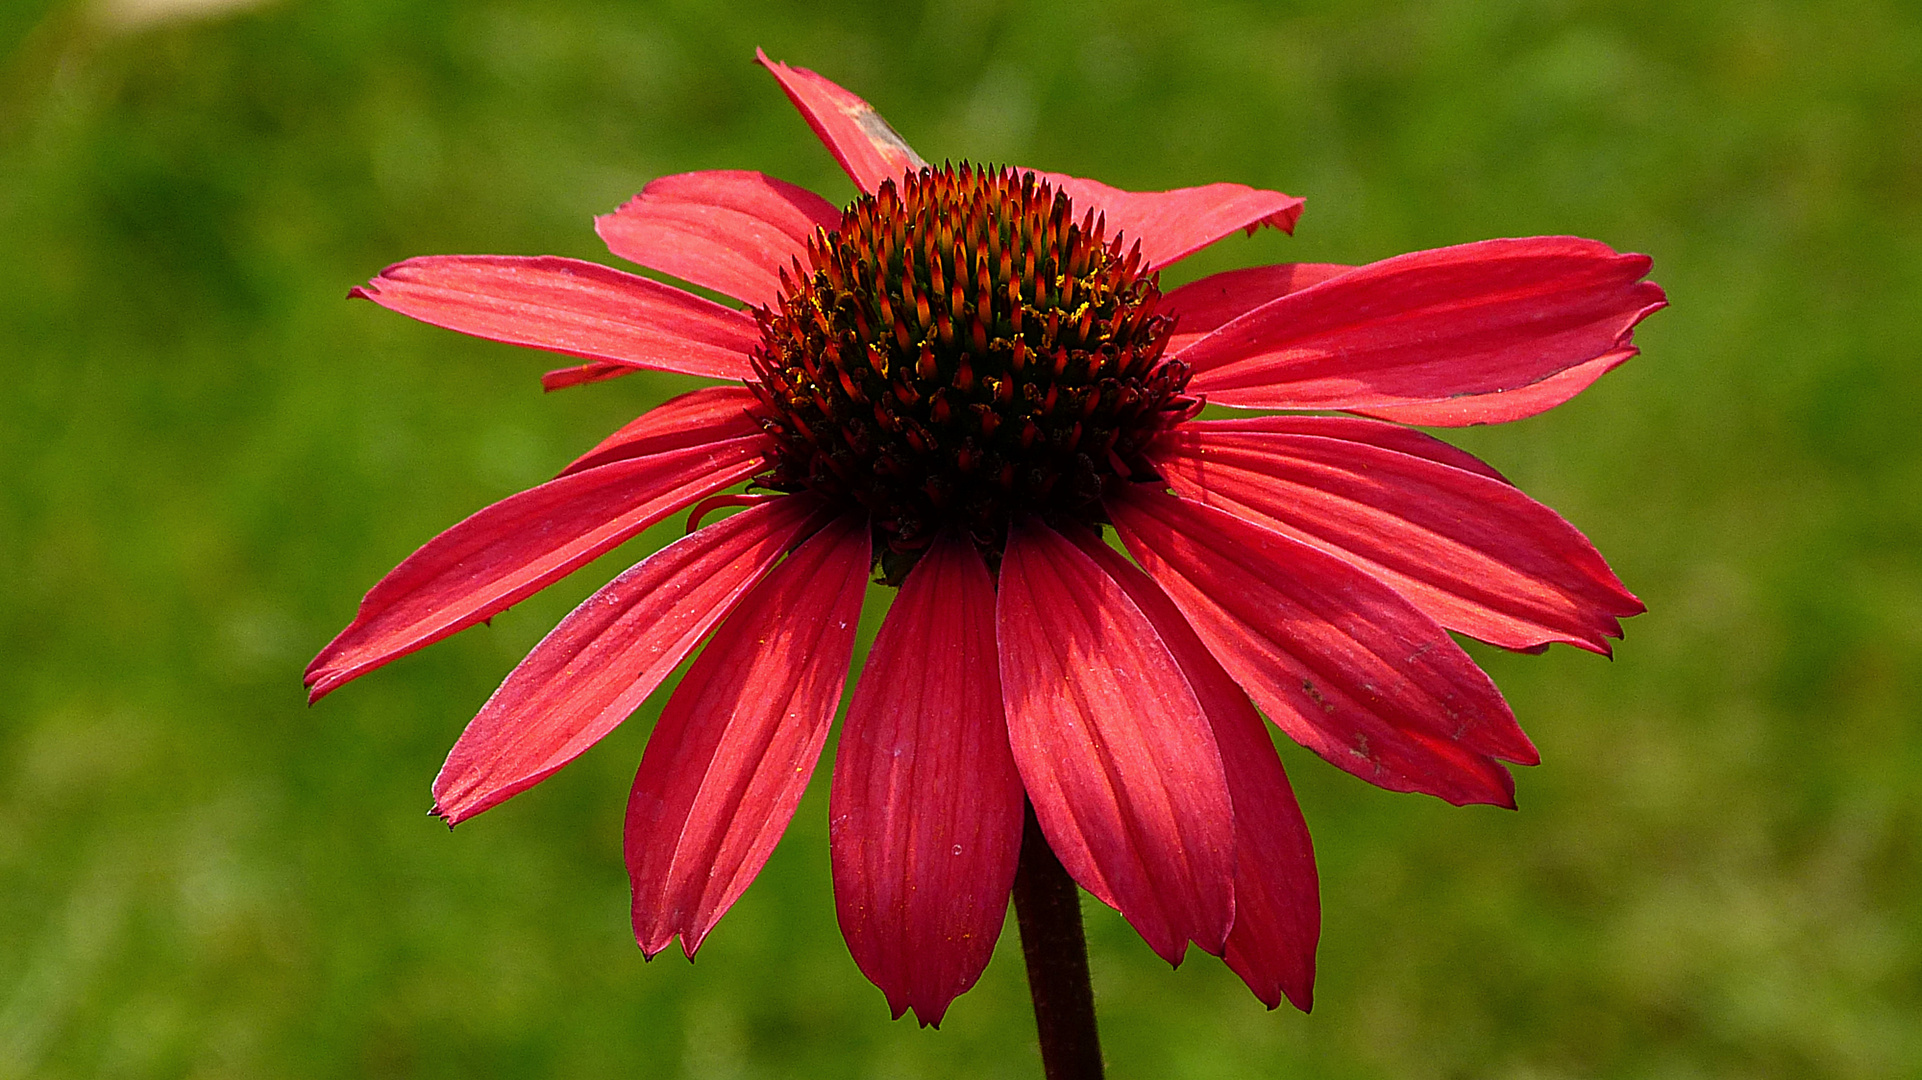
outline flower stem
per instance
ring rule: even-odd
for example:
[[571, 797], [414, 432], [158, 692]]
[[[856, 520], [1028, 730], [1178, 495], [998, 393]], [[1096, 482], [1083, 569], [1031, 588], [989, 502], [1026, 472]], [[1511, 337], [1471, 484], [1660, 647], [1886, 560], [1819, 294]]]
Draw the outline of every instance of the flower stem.
[[1030, 805], [1028, 809], [1013, 896], [1035, 1015], [1046, 1080], [1101, 1080], [1103, 1072], [1078, 889], [1046, 841]]

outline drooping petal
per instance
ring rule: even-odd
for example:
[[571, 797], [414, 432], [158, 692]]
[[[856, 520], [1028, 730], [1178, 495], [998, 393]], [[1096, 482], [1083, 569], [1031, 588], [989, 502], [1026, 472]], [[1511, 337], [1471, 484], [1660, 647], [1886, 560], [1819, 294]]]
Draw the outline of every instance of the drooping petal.
[[753, 435], [762, 429], [748, 411], [759, 400], [744, 386], [707, 387], [679, 395], [639, 415], [568, 466], [560, 475], [567, 475], [625, 459], [712, 442]]
[[366, 593], [353, 622], [314, 658], [305, 675], [312, 702], [361, 674], [498, 614], [683, 507], [754, 474], [762, 467], [768, 439], [756, 434], [616, 462], [553, 480], [491, 505], [445, 531], [411, 555]]
[[1048, 842], [1075, 881], [1123, 914], [1157, 953], [1178, 964], [1189, 940], [1218, 955], [1233, 921], [1233, 809], [1208, 717], [1164, 642], [1126, 592], [1081, 550], [1048, 527], [1030, 523], [1012, 527], [1000, 572], [996, 614], [1000, 673], [1011, 746], [1024, 786]]
[[927, 167], [925, 162], [867, 101], [814, 72], [773, 61], [757, 48], [757, 59], [777, 80], [788, 97], [861, 191], [872, 195], [885, 180], [899, 182], [906, 173]]
[[1036, 174], [1068, 194], [1078, 218], [1089, 210], [1106, 218], [1106, 235], [1111, 238], [1120, 231], [1127, 247], [1140, 240], [1143, 263], [1149, 268], [1163, 268], [1237, 231], [1252, 233], [1265, 224], [1291, 234], [1305, 200], [1283, 193], [1224, 182], [1157, 192], [1130, 192], [1088, 179], [1037, 170]]
[[1475, 423], [1491, 417], [1515, 418], [1517, 400], [1545, 407], [1560, 399], [1551, 394], [1513, 398], [1512, 394], [1575, 367], [1630, 349], [1631, 328], [1665, 303], [1660, 287], [1641, 279], [1650, 266], [1646, 256], [1620, 254], [1600, 243], [1565, 236], [1486, 241], [1396, 256], [1280, 297], [1222, 326], [1178, 354], [1196, 373], [1188, 388], [1217, 404], [1264, 408], [1336, 409], [1368, 412], [1452, 402], [1452, 423]]
[[1338, 264], [1297, 263], [1244, 268], [1220, 272], [1176, 288], [1162, 297], [1161, 310], [1178, 316], [1178, 325], [1164, 348], [1168, 355], [1177, 355], [1188, 346], [1227, 323], [1275, 299], [1339, 275], [1355, 268]]
[[602, 371], [605, 364], [742, 380], [752, 375], [747, 353], [759, 342], [759, 330], [751, 317], [668, 285], [594, 263], [552, 256], [480, 256], [423, 256], [390, 266], [368, 284], [350, 293], [425, 322], [483, 338], [582, 357]]
[[[1585, 537], [1547, 507], [1497, 479], [1380, 446], [1321, 435], [1224, 429], [1206, 422], [1183, 425], [1154, 444], [1156, 466], [1179, 494], [1220, 508], [1344, 558], [1380, 579], [1444, 627], [1506, 648], [1529, 649], [1561, 641], [1607, 655], [1609, 638], [1621, 636], [1620, 618], [1644, 611]], [[1350, 424], [1393, 427], [1359, 418]]]
[[577, 607], [516, 667], [459, 738], [434, 784], [435, 812], [454, 825], [534, 785], [592, 746], [627, 718], [780, 557], [823, 523], [820, 500], [810, 495], [790, 495], [761, 505], [676, 541], [622, 574]]
[[1279, 758], [1262, 721], [1247, 697], [1215, 660], [1165, 593], [1124, 557], [1090, 534], [1076, 541], [1131, 597], [1171, 650], [1208, 717], [1219, 748], [1235, 814], [1235, 920], [1223, 958], [1269, 1008], [1276, 1008], [1284, 995], [1304, 1013], [1311, 1007], [1316, 949], [1320, 927], [1318, 880], [1309, 833]]
[[628, 804], [624, 847], [633, 891], [633, 925], [641, 950], [651, 958], [679, 935], [689, 957], [760, 870], [784, 830], [809, 781], [843, 688], [869, 569], [868, 523], [850, 516], [831, 522], [767, 575], [727, 617], [669, 700], [645, 750]]
[[1236, 898], [1238, 914], [1224, 953], [1224, 961], [1270, 1009], [1278, 1007], [1283, 996], [1304, 1013], [1312, 1008], [1315, 960], [1321, 921], [1317, 875], [1310, 835], [1266, 726], [1237, 687], [1237, 705], [1222, 712], [1214, 725], [1235, 807], [1237, 836]]
[[952, 999], [974, 984], [990, 958], [1006, 914], [1022, 836], [1024, 795], [1009, 747], [997, 668], [994, 580], [971, 542], [949, 536], [937, 541], [908, 574], [874, 643], [853, 697], [837, 750], [830, 802], [831, 849], [838, 917], [850, 950], [864, 973], [886, 993], [895, 1018], [912, 1006], [923, 1025], [938, 1023]]
[[779, 272], [797, 259], [807, 266], [806, 245], [817, 227], [833, 230], [841, 223], [841, 211], [811, 191], [758, 172], [725, 169], [656, 178], [616, 211], [596, 218], [596, 231], [615, 255], [738, 299], [751, 306], [774, 304], [780, 293]]
[[1539, 758], [1491, 681], [1444, 631], [1385, 584], [1335, 556], [1203, 504], [1129, 485], [1104, 503], [1129, 550], [1176, 604], [1219, 662], [1287, 735], [1342, 768], [1386, 789], [1431, 793], [1450, 802], [1513, 805], [1513, 780], [1496, 758], [1532, 765]]

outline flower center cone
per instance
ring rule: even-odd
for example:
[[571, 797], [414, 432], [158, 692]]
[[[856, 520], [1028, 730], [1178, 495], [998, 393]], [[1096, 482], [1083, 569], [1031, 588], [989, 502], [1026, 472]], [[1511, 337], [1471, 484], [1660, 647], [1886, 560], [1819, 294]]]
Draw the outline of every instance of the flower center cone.
[[991, 563], [999, 560], [1011, 521], [1030, 514], [1057, 525], [1100, 523], [1102, 494], [1113, 484], [1156, 476], [1144, 453], [1159, 432], [1194, 415], [1200, 402], [1185, 395], [1187, 365], [1161, 357], [1175, 321], [1161, 310], [1157, 274], [1142, 272], [1139, 251], [1092, 213], [1076, 221], [1070, 199], [1033, 175], [963, 166], [910, 174], [853, 203], [834, 232], [819, 231], [808, 247], [809, 266], [794, 265], [777, 306], [757, 313], [763, 338], [753, 358], [760, 421], [779, 448], [757, 485], [782, 492], [810, 490], [869, 515], [883, 576], [897, 583], [936, 536], [951, 528], [971, 538]]

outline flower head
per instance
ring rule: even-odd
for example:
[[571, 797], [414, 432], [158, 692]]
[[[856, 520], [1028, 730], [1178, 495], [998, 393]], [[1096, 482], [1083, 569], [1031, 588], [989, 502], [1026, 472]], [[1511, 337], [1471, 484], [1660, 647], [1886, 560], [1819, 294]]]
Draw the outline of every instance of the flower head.
[[[1008, 903], [1027, 806], [1073, 879], [1124, 915], [1172, 963], [1193, 943], [1223, 957], [1265, 1003], [1309, 1005], [1320, 913], [1310, 839], [1260, 715], [1327, 760], [1383, 788], [1512, 806], [1511, 764], [1538, 760], [1501, 696], [1448, 631], [1523, 651], [1562, 641], [1601, 653], [1640, 606], [1579, 532], [1475, 458], [1406, 426], [1505, 422], [1559, 405], [1632, 355], [1631, 328], [1665, 302], [1644, 258], [1565, 236], [1483, 241], [1355, 267], [1297, 263], [1221, 273], [1163, 293], [1160, 270], [1236, 230], [1293, 226], [1302, 200], [1233, 183], [1141, 194], [1039, 170], [928, 165], [862, 100], [816, 74], [760, 58], [863, 193], [845, 209], [758, 172], [708, 172], [661, 178], [597, 224], [614, 254], [743, 302], [733, 309], [650, 279], [571, 259], [486, 256], [420, 257], [389, 268], [356, 295], [437, 325], [584, 359], [545, 376], [550, 389], [652, 368], [724, 379], [643, 414], [544, 484], [486, 508], [428, 543], [379, 583], [306, 673], [314, 699], [362, 673], [498, 613], [664, 518], [693, 506], [689, 534], [623, 573], [577, 608], [510, 674], [456, 744], [434, 787], [436, 813], [457, 823], [544, 779], [618, 724], [699, 648], [648, 742], [629, 801], [625, 836], [637, 940], [650, 956], [678, 937], [690, 956], [767, 859], [805, 789], [841, 697], [869, 578], [899, 587], [853, 694], [835, 760], [829, 810], [836, 905], [852, 953], [892, 1006], [934, 1024], [988, 962]], [[1200, 421], [1202, 402], [1283, 413]], [[730, 504], [745, 510], [696, 529], [706, 512]]]

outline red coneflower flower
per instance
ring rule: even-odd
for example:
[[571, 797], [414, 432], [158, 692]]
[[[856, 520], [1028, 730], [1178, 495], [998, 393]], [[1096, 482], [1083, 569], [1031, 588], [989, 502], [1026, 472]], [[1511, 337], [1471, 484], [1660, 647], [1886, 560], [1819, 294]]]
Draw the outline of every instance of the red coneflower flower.
[[[650, 957], [678, 936], [690, 956], [766, 861], [808, 783], [842, 693], [869, 576], [899, 587], [852, 698], [834, 766], [830, 803], [832, 863], [840, 922], [856, 961], [893, 1007], [933, 1024], [986, 965], [1001, 927], [1024, 838], [1024, 806], [1073, 880], [1124, 915], [1161, 957], [1179, 962], [1189, 942], [1223, 957], [1265, 1003], [1309, 1006], [1319, 909], [1310, 839], [1260, 714], [1330, 762], [1384, 788], [1512, 807], [1511, 763], [1538, 761], [1500, 694], [1448, 631], [1522, 651], [1561, 641], [1601, 653], [1639, 604], [1581, 533], [1477, 459], [1408, 427], [1509, 421], [1559, 405], [1632, 355], [1631, 328], [1665, 303], [1643, 257], [1567, 236], [1494, 240], [1405, 255], [1358, 267], [1298, 263], [1220, 273], [1163, 294], [1157, 272], [1238, 229], [1293, 228], [1302, 199], [1230, 183], [1143, 194], [1037, 170], [927, 166], [866, 102], [816, 74], [760, 58], [863, 193], [846, 209], [755, 171], [702, 172], [658, 179], [597, 226], [616, 255], [742, 301], [738, 311], [643, 277], [567, 258], [444, 255], [397, 263], [355, 294], [428, 323], [586, 360], [545, 376], [550, 389], [651, 368], [727, 380], [650, 410], [544, 484], [488, 507], [432, 540], [380, 582], [306, 672], [314, 700], [367, 671], [496, 614], [675, 512], [746, 506], [645, 558], [580, 605], [508, 677], [457, 742], [434, 786], [435, 813], [457, 823], [541, 781], [618, 725], [705, 640], [646, 745], [625, 819], [635, 933]], [[1348, 414], [1197, 420], [1203, 400], [1222, 406]], [[719, 495], [743, 481], [767, 494]], [[1103, 540], [1110, 526], [1133, 561]]]

